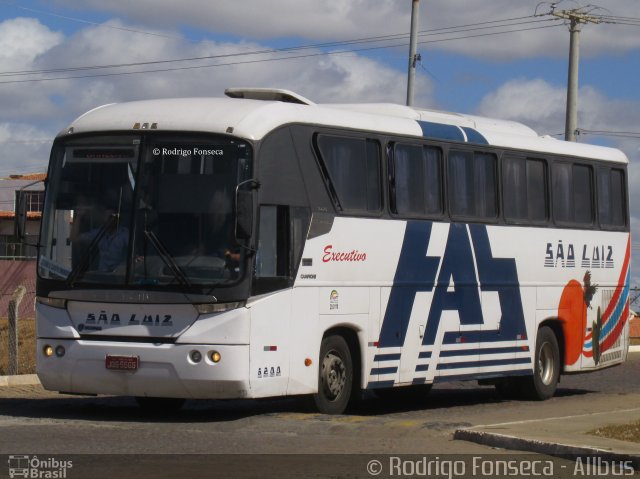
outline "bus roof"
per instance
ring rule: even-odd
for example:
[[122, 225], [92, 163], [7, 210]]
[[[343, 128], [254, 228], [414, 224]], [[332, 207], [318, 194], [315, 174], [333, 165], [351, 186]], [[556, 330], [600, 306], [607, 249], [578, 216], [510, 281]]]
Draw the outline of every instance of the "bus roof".
[[549, 153], [627, 163], [628, 159], [621, 151], [611, 148], [563, 141], [547, 136], [540, 136], [532, 129], [520, 123], [462, 114], [415, 108], [393, 104], [316, 104], [297, 94], [283, 90], [259, 89], [229, 89], [226, 94], [231, 98], [191, 98], [147, 100], [105, 105], [94, 109], [77, 118], [60, 134], [108, 131], [130, 131], [143, 130], [208, 132], [227, 134], [250, 140], [259, 140], [281, 125], [294, 123], [326, 126], [475, 144], [481, 144], [544, 153]]

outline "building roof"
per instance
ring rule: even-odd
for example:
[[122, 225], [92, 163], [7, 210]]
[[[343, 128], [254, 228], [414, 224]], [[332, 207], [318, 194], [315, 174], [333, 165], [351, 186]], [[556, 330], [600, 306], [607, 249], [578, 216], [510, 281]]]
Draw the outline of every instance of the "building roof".
[[[0, 219], [14, 219], [15, 217], [15, 212], [13, 211], [0, 211]], [[43, 213], [39, 212], [27, 212], [27, 219], [30, 220], [37, 220], [41, 219]]]
[[20, 180], [33, 181], [43, 181], [47, 178], [47, 173], [30, 173], [28, 174], [16, 175], [12, 175], [11, 174], [10, 179]]
[[[29, 191], [44, 191], [44, 184], [43, 180], [47, 177], [45, 173], [30, 173], [21, 175], [12, 175], [8, 178], [4, 178], [0, 179], [0, 219], [4, 220], [8, 219], [12, 220], [15, 216], [15, 207], [16, 191], [23, 189]], [[33, 220], [41, 218], [41, 212], [29, 212], [26, 217]]]

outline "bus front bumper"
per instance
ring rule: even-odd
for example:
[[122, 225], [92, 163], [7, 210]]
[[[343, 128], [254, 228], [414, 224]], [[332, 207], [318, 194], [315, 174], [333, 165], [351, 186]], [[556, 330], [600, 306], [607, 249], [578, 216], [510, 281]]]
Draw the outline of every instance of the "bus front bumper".
[[[229, 399], [250, 397], [249, 376], [249, 345], [152, 344], [144, 343], [49, 339], [37, 339], [37, 374], [44, 388], [48, 390], [72, 393], [204, 399]], [[135, 371], [107, 369], [106, 364], [107, 357], [138, 358], [138, 367]], [[215, 364], [211, 359], [212, 351], [219, 352], [220, 360]], [[44, 353], [46, 346], [52, 346], [54, 353], [49, 357]], [[199, 351], [201, 358], [199, 362], [193, 361], [193, 351]]]

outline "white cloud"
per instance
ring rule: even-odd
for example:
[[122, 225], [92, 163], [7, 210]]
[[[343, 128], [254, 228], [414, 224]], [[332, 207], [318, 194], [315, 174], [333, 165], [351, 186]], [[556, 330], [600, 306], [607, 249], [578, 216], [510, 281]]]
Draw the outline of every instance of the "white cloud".
[[185, 0], [178, 2], [167, 0], [139, 0], [135, 2], [124, 0], [113, 0], [106, 2], [95, 0], [61, 0], [57, 3], [76, 8], [80, 11], [95, 10], [108, 12], [131, 20], [135, 23], [166, 28], [179, 28], [186, 25], [210, 32], [225, 33], [251, 38], [292, 37], [323, 39], [340, 37], [351, 38], [366, 30], [384, 33], [390, 31], [398, 14], [408, 21], [410, 8], [399, 8], [397, 1], [389, 0], [274, 0], [267, 2], [263, 0], [241, 0], [212, 2], [208, 0]]
[[[52, 31], [35, 19], [29, 18], [16, 18], [0, 23], [0, 63], [2, 72], [14, 72], [40, 69], [40, 61], [52, 49], [64, 41], [64, 37], [61, 33]], [[0, 76], [0, 121], [7, 120], [14, 122], [38, 119], [55, 114], [56, 109], [48, 94], [51, 90], [47, 84], [41, 83], [3, 83], [7, 81], [22, 81], [29, 77], [19, 76]]]
[[[233, 86], [268, 86], [292, 89], [318, 102], [375, 101], [403, 102], [406, 89], [405, 75], [377, 61], [354, 54], [323, 55], [289, 60], [277, 60], [283, 54], [266, 54], [204, 60], [196, 62], [163, 63], [108, 71], [119, 72], [187, 67], [186, 71], [149, 73], [142, 75], [128, 75], [68, 81], [66, 90], [71, 93], [74, 85], [77, 89], [78, 95], [69, 95], [77, 109], [88, 109], [99, 103], [154, 97], [197, 96], [220, 96], [225, 88]], [[164, 38], [144, 36], [134, 33], [99, 27], [92, 27], [80, 31], [49, 51], [40, 62], [51, 67], [63, 65], [105, 65], [135, 62], [235, 54], [269, 49], [260, 43], [242, 42], [238, 43], [205, 41], [193, 43], [177, 38]], [[420, 79], [421, 102], [428, 105], [432, 103], [431, 98], [432, 88], [429, 79]], [[126, 27], [121, 21], [111, 20], [109, 26]], [[210, 65], [236, 63], [218, 68]], [[106, 70], [81, 72], [90, 75]], [[320, 53], [317, 49], [303, 54]], [[206, 68], [191, 68], [199, 66], [211, 66]]]
[[526, 124], [540, 133], [549, 133], [565, 131], [563, 126], [566, 95], [564, 89], [550, 84], [542, 79], [514, 79], [504, 84], [495, 91], [488, 94], [482, 99], [478, 109], [480, 114], [497, 118], [516, 120]]
[[27, 124], [0, 122], [0, 150], [2, 154], [0, 158], [0, 177], [5, 177], [11, 174], [18, 173], [41, 172], [46, 171], [47, 161], [53, 138], [52, 132], [38, 128], [32, 125]]
[[30, 68], [38, 57], [63, 40], [63, 34], [52, 31], [35, 19], [29, 18], [16, 18], [0, 23], [0, 64], [5, 72], [10, 71], [12, 72]]
[[[487, 116], [518, 121], [533, 127], [539, 133], [556, 133], [564, 131], [565, 105], [565, 87], [552, 85], [541, 79], [521, 79], [511, 80], [485, 96], [478, 107], [478, 113]], [[637, 125], [637, 113], [640, 109], [640, 102], [612, 100], [593, 88], [585, 87], [579, 90], [579, 111], [578, 126], [588, 130], [621, 131], [638, 131], [632, 125]], [[608, 140], [609, 145], [616, 147], [625, 152], [630, 161], [628, 173], [630, 199], [631, 229], [633, 241], [637, 243], [640, 236], [640, 139], [609, 139], [586, 136], [579, 139], [583, 142]], [[632, 269], [632, 284], [640, 284], [640, 256], [636, 254], [633, 258]]]
[[[140, 0], [133, 2], [126, 0], [58, 0], [59, 4], [76, 9], [79, 13], [95, 10], [117, 15], [131, 22], [150, 27], [171, 28], [194, 27], [206, 32], [218, 34], [224, 33], [246, 38], [262, 39], [274, 37], [285, 38], [303, 38], [320, 41], [339, 40], [409, 32], [411, 4], [408, 0], [306, 0], [238, 0], [213, 3], [207, 0]], [[516, 24], [525, 20], [513, 20], [513, 25], [500, 29], [518, 31], [507, 35], [478, 37], [421, 45], [420, 49], [440, 49], [484, 58], [505, 59], [545, 56], [564, 57], [568, 49], [569, 35], [566, 27], [528, 31], [543, 24]], [[532, 16], [540, 2], [531, 0], [515, 2], [511, 0], [474, 1], [464, 0], [448, 0], [444, 2], [420, 2], [420, 30], [426, 30]], [[635, 27], [618, 25], [600, 24], [585, 26], [582, 38], [582, 56], [588, 56], [624, 52], [640, 47], [640, 38]], [[637, 0], [609, 0], [606, 4], [607, 9], [595, 13], [637, 17]], [[424, 36], [421, 40], [427, 41], [454, 37], [480, 35], [494, 31], [485, 29], [468, 31], [453, 35]], [[558, 5], [558, 9], [576, 8], [576, 3], [568, 0]], [[549, 5], [539, 5], [538, 13], [549, 11]]]
[[[347, 102], [374, 101], [403, 103], [406, 87], [405, 73], [397, 71], [377, 61], [351, 53], [343, 55], [319, 56], [293, 60], [274, 61], [168, 72], [72, 79], [30, 83], [2, 84], [8, 77], [0, 78], [0, 123], [3, 127], [3, 155], [0, 170], [7, 173], [26, 171], [28, 165], [37, 164], [43, 169], [48, 157], [47, 148], [23, 143], [30, 138], [52, 137], [78, 115], [101, 104], [151, 98], [190, 96], [222, 96], [225, 88], [243, 86], [288, 88], [318, 102]], [[10, 45], [16, 35], [27, 35], [38, 31], [38, 37], [20, 68], [26, 70], [136, 62], [153, 60], [231, 54], [268, 48], [257, 42], [189, 42], [176, 34], [171, 37], [154, 37], [98, 26], [87, 27], [66, 38], [49, 30], [35, 20], [24, 21], [20, 20], [6, 22], [11, 28], [0, 29], [0, 45]], [[55, 74], [59, 76], [92, 75], [103, 72], [121, 72], [223, 63], [258, 59], [254, 57], [224, 58], [193, 63], [158, 64], [118, 70], [92, 70]], [[433, 104], [431, 82], [420, 78], [418, 103], [427, 106]], [[140, 28], [112, 19], [108, 25], [123, 28]], [[266, 54], [259, 59], [276, 59], [278, 54]]]
[[[553, 85], [542, 79], [533, 79], [519, 78], [507, 82], [494, 91], [485, 95], [478, 108], [478, 112], [482, 115], [514, 120], [522, 122], [535, 129], [539, 134], [554, 134], [564, 132], [566, 101], [566, 87], [562, 85]], [[578, 98], [578, 128], [587, 130], [626, 131], [636, 122], [637, 112], [640, 107], [640, 102], [613, 100], [608, 98], [592, 87], [586, 86], [579, 89]], [[638, 155], [633, 151], [628, 151], [630, 158]], [[617, 142], [619, 146], [624, 146], [625, 142]]]

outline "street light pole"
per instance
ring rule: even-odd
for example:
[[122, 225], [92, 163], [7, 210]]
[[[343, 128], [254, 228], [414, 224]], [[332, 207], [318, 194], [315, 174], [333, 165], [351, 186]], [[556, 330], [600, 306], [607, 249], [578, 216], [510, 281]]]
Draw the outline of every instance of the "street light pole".
[[570, 26], [570, 45], [568, 74], [567, 97], [566, 109], [565, 132], [565, 140], [576, 142], [577, 118], [577, 98], [578, 94], [579, 54], [580, 26], [578, 19], [572, 16]]
[[407, 91], [406, 106], [413, 106], [414, 96], [414, 88], [416, 66], [418, 58], [416, 53], [417, 47], [417, 37], [419, 6], [419, 0], [412, 0], [411, 28], [410, 41], [410, 49], [408, 67], [408, 76]]

